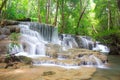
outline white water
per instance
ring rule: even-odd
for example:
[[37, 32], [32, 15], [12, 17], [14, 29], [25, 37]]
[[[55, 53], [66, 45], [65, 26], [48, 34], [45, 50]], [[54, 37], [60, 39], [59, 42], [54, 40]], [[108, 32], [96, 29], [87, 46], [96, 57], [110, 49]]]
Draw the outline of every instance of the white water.
[[[16, 46], [13, 47], [10, 52], [13, 53], [17, 53], [16, 56], [22, 55], [34, 58], [39, 57], [45, 57], [46, 55], [46, 53], [45, 44], [50, 43], [48, 42], [59, 44], [62, 46], [63, 50], [66, 50], [72, 48], [78, 48], [78, 45], [74, 38], [75, 37], [70, 36], [72, 35], [67, 35], [63, 34], [63, 39], [60, 41], [58, 38], [58, 34], [56, 28], [55, 29], [52, 27], [48, 26], [48, 27], [45, 25], [41, 27], [42, 26], [38, 26], [37, 28], [33, 26], [27, 25], [19, 25], [19, 26], [21, 29], [20, 43], [20, 47]], [[37, 65], [52, 65], [65, 67], [70, 68], [78, 68], [78, 66], [69, 64], [64, 64], [64, 65], [60, 63], [58, 65], [56, 64], [52, 64], [48, 62], [49, 63], [34, 64]], [[82, 40], [83, 47], [88, 49], [89, 47], [89, 45], [90, 41], [82, 37], [80, 37]], [[88, 58], [96, 60], [97, 65], [99, 66], [101, 65], [101, 61], [94, 56], [91, 56]], [[92, 62], [88, 61], [87, 64], [88, 65], [92, 65]]]
[[61, 45], [63, 48], [63, 50], [66, 50], [72, 48], [78, 48], [78, 45], [74, 38], [70, 35], [62, 34], [61, 37], [62, 35]]
[[18, 55], [22, 55], [31, 57], [40, 56], [45, 56], [45, 45], [47, 42], [42, 39], [40, 35], [37, 31], [34, 31], [28, 28], [30, 27], [27, 25], [19, 25], [19, 26], [21, 29], [20, 44], [19, 45], [21, 46], [16, 46], [12, 47], [11, 45], [9, 46], [13, 48], [10, 49], [10, 51], [9, 49], [10, 53], [15, 54], [18, 56]]
[[104, 45], [100, 44], [96, 44], [96, 47], [93, 48], [93, 50], [99, 51], [105, 54], [108, 54], [110, 51], [108, 47]]

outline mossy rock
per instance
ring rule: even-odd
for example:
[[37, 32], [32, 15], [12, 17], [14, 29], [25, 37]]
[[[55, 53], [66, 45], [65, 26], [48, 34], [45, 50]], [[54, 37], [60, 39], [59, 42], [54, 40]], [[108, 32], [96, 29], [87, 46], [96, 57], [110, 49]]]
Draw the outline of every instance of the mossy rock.
[[28, 57], [24, 56], [19, 56], [19, 58], [23, 63], [27, 64], [31, 64], [32, 63], [32, 59]]

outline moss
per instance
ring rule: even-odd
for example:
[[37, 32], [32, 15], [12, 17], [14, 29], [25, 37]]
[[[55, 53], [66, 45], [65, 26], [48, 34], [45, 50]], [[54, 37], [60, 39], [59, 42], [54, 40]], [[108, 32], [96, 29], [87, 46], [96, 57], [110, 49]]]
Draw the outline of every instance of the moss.
[[28, 57], [24, 56], [19, 56], [19, 58], [21, 61], [22, 62], [26, 64], [31, 64], [32, 63], [32, 59]]

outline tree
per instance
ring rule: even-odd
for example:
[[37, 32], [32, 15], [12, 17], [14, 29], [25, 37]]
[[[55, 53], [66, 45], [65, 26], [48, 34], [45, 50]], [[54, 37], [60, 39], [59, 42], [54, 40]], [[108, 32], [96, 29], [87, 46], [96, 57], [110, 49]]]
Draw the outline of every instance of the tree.
[[[78, 19], [76, 31], [76, 36], [78, 33], [78, 29], [80, 24], [81, 18], [82, 20], [83, 14], [84, 14], [86, 9], [88, 5], [88, 1], [90, 0], [87, 0], [81, 12], [80, 13], [79, 19]], [[83, 2], [80, 0], [81, 4]], [[82, 4], [81, 5], [82, 7]]]
[[108, 0], [108, 9], [107, 7], [108, 13], [108, 29], [109, 31], [112, 25], [112, 20], [111, 13], [111, 9], [110, 8], [111, 4], [110, 0]]
[[63, 33], [64, 31], [65, 24], [64, 21], [64, 6], [65, 8], [64, 4], [64, 0], [62, 0], [61, 5], [61, 24], [62, 22], [61, 27], [60, 33]]
[[56, 0], [56, 12], [53, 25], [56, 26], [57, 22], [58, 10], [59, 6], [59, 2], [60, 1]]
[[38, 0], [38, 20], [41, 24], [42, 21], [41, 20], [40, 9], [40, 0]]
[[120, 11], [120, 0], [117, 0], [117, 4]]
[[3, 8], [7, 2], [9, 0], [5, 0], [1, 3], [3, 4], [0, 6], [0, 15]]
[[49, 23], [50, 11], [50, 4], [51, 0], [47, 0], [46, 5], [46, 23], [48, 24]]

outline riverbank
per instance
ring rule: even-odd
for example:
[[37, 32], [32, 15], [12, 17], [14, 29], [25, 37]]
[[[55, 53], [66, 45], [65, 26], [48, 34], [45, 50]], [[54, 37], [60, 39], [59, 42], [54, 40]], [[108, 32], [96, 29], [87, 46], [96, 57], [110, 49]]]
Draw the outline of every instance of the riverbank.
[[86, 80], [90, 79], [95, 72], [96, 70], [96, 68], [90, 67], [81, 67], [78, 69], [67, 69], [59, 67], [55, 67], [51, 66], [52, 67], [41, 66], [37, 67], [33, 66], [33, 67], [28, 66], [24, 66], [18, 69], [0, 69], [0, 80]]

